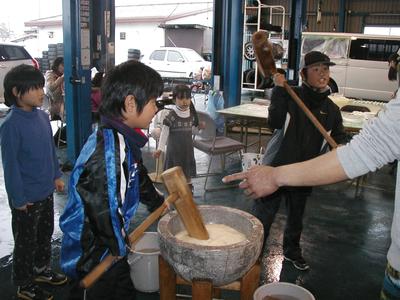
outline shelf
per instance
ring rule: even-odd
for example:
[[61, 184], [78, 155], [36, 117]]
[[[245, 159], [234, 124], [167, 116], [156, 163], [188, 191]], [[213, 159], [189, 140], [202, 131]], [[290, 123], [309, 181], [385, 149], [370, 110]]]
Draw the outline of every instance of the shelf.
[[[251, 43], [252, 34], [257, 31], [263, 30], [267, 31], [269, 35], [269, 39], [271, 39], [275, 42], [282, 42], [282, 47], [284, 44], [285, 14], [285, 9], [283, 6], [275, 5], [266, 5], [257, 0], [258, 6], [247, 6], [249, 1], [245, 0], [243, 28], [243, 52], [242, 75], [242, 79], [241, 84], [242, 90], [251, 91], [262, 91], [269, 86], [269, 80], [264, 79], [257, 68], [257, 63], [255, 59]], [[282, 28], [282, 32], [274, 31], [269, 31], [261, 27], [268, 27], [269, 23], [274, 30], [279, 28], [272, 26], [277, 25]], [[252, 22], [246, 22], [250, 18]], [[258, 23], [253, 23], [256, 19]], [[273, 24], [274, 22], [278, 24]]]
[[243, 87], [242, 90], [249, 91], [264, 92], [264, 89], [249, 88], [247, 88]]

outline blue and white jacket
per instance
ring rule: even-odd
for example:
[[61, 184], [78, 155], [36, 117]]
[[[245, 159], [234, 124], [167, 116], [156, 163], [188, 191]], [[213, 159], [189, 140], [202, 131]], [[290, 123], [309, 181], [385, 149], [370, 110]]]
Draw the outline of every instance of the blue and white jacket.
[[[60, 219], [60, 227], [64, 234], [62, 242], [61, 255], [61, 265], [64, 272], [71, 277], [80, 278], [84, 276], [94, 268], [106, 255], [125, 256], [127, 252], [129, 224], [137, 209], [142, 189], [148, 189], [144, 193], [151, 197], [157, 207], [162, 203], [163, 199], [154, 193], [149, 193], [149, 184], [144, 188], [140, 181], [141, 165], [141, 148], [146, 144], [147, 139], [142, 133], [129, 128], [122, 123], [114, 120], [103, 119], [105, 125], [91, 135], [81, 151], [70, 176], [68, 202]], [[148, 171], [144, 169], [145, 177]], [[151, 183], [151, 188], [155, 189]]]

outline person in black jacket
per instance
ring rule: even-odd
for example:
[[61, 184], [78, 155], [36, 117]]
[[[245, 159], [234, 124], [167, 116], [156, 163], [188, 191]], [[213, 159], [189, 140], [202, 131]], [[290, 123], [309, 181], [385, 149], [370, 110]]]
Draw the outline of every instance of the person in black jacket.
[[[273, 90], [269, 107], [268, 126], [274, 130], [274, 134], [268, 144], [264, 158], [263, 163], [267, 165], [276, 166], [284, 165], [308, 160], [321, 154], [328, 145], [321, 134], [282, 86], [285, 80], [284, 74], [276, 73], [274, 77], [275, 88]], [[301, 71], [303, 82], [300, 87], [293, 87], [296, 93], [337, 143], [345, 143], [346, 137], [339, 107], [328, 98], [330, 91], [328, 84], [330, 77], [329, 66], [334, 65], [327, 56], [320, 52], [312, 51], [304, 56], [304, 65]], [[253, 211], [254, 215], [260, 219], [264, 226], [264, 244], [268, 237], [269, 231], [280, 205], [281, 200], [285, 199], [287, 218], [283, 242], [284, 259], [293, 263], [294, 267], [300, 270], [308, 270], [309, 266], [303, 257], [300, 245], [300, 239], [303, 225], [302, 221], [307, 198], [311, 192], [311, 187], [280, 188], [272, 195], [258, 199], [254, 202]]]

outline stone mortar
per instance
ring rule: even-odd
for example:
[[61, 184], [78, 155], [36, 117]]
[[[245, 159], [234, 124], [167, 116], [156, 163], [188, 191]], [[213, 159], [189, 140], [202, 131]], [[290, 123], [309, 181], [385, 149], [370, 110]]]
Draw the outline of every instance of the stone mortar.
[[185, 229], [177, 212], [173, 211], [163, 217], [158, 224], [158, 230], [160, 242], [160, 249], [162, 257], [172, 266], [176, 274], [180, 275], [184, 279], [188, 281], [195, 279], [206, 279], [211, 280], [214, 286], [221, 286], [232, 282], [240, 278], [254, 265], [260, 254], [263, 241], [263, 237], [264, 231], [261, 222], [254, 216], [244, 211], [228, 207], [205, 205], [198, 208], [205, 224], [224, 224], [233, 228], [244, 234], [247, 239], [239, 243], [225, 246], [202, 246], [184, 242], [176, 238], [175, 234]]

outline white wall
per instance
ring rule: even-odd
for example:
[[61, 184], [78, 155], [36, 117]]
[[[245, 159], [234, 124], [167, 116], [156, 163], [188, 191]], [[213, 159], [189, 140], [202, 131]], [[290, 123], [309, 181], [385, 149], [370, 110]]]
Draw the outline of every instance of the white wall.
[[[160, 46], [164, 46], [164, 29], [158, 27], [158, 24], [152, 23], [148, 23], [144, 24], [117, 24], [115, 31], [115, 63], [118, 64], [127, 60], [128, 54], [128, 49], [139, 49], [142, 55], [148, 54], [154, 49]], [[120, 40], [120, 32], [126, 32], [126, 40]]]
[[[142, 55], [148, 55], [155, 48], [165, 45], [165, 40], [164, 29], [158, 27], [159, 23], [138, 23], [130, 24], [116, 24], [115, 33], [115, 63], [118, 64], [127, 60], [128, 53], [128, 49], [139, 49]], [[32, 56], [37, 57], [42, 57], [42, 51], [48, 50], [48, 44], [55, 44], [63, 42], [62, 26], [51, 26], [38, 28], [38, 39], [25, 40], [23, 43]], [[169, 22], [169, 24], [198, 24], [206, 26], [212, 26], [212, 12], [205, 13], [179, 19]], [[126, 32], [126, 40], [120, 40], [120, 32]], [[49, 32], [53, 32], [53, 38], [49, 38]]]
[[[27, 40], [22, 43], [33, 57], [42, 57], [42, 51], [48, 51], [48, 44], [55, 44], [63, 42], [63, 35], [62, 28], [53, 26], [53, 27], [40, 28], [38, 32], [38, 39], [33, 39]], [[53, 38], [49, 38], [49, 32], [53, 32]]]
[[[158, 24], [148, 23], [146, 24], [117, 24], [115, 31], [115, 44], [116, 48], [115, 59], [115, 63], [118, 64], [127, 60], [128, 54], [128, 49], [139, 49], [143, 55], [150, 52], [154, 49], [160, 46], [164, 46], [164, 29], [158, 27]], [[63, 33], [61, 28], [53, 27], [47, 27], [45, 28], [40, 28], [38, 32], [39, 32], [37, 39], [32, 39], [21, 42], [33, 57], [42, 57], [42, 51], [48, 50], [48, 44], [55, 44], [63, 42]], [[120, 40], [120, 32], [126, 32], [126, 40]], [[53, 32], [53, 38], [49, 38], [49, 32]]]

